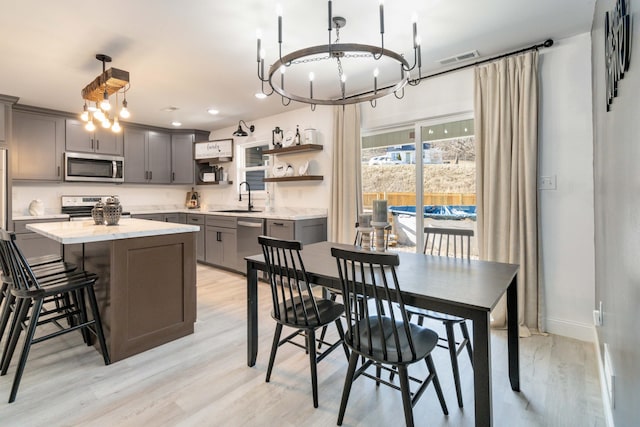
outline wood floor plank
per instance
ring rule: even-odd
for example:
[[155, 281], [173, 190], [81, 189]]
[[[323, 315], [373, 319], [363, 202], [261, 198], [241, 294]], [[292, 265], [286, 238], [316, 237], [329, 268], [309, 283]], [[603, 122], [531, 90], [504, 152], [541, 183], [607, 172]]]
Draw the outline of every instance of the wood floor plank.
[[[313, 409], [308, 359], [304, 352], [292, 346], [284, 346], [279, 349], [270, 384], [265, 382], [266, 367], [275, 324], [269, 315], [271, 300], [265, 284], [259, 284], [259, 351], [256, 367], [246, 366], [246, 302], [245, 277], [236, 274], [198, 265], [198, 311], [194, 334], [105, 367], [100, 355], [83, 344], [79, 334], [70, 334], [32, 347], [16, 402], [6, 404], [15, 370], [15, 361], [6, 376], [0, 378], [0, 425], [4, 427], [23, 426], [268, 426], [330, 426], [336, 423], [347, 363], [343, 352], [335, 351], [318, 365], [319, 408]], [[511, 392], [507, 372], [506, 332], [492, 331], [492, 362], [495, 426], [605, 426], [593, 344], [556, 336], [534, 336], [520, 341], [521, 393]], [[450, 413], [448, 417], [443, 416], [432, 386], [427, 390], [414, 409], [417, 425], [442, 426], [472, 426], [474, 422], [471, 364], [464, 353], [459, 359], [464, 408], [457, 407], [450, 362], [446, 350], [436, 349], [434, 358]], [[354, 383], [343, 426], [378, 426], [403, 425], [403, 411], [399, 393], [385, 386], [377, 387], [372, 381], [362, 378]], [[417, 376], [426, 373], [424, 366], [413, 366], [411, 372]]]

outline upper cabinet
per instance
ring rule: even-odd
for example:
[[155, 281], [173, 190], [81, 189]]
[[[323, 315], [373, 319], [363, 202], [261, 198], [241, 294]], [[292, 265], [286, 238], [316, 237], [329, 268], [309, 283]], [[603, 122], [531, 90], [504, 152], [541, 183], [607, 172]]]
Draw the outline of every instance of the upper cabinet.
[[91, 132], [87, 131], [84, 127], [85, 123], [78, 120], [66, 119], [66, 151], [83, 152], [114, 155], [122, 156], [124, 152], [123, 145], [123, 137], [122, 133], [115, 133], [109, 129], [105, 129], [101, 127], [97, 127], [95, 131]]
[[204, 132], [191, 132], [189, 133], [174, 133], [171, 137], [171, 182], [174, 184], [194, 184], [194, 143], [201, 141], [206, 141], [208, 137], [208, 133]]
[[168, 132], [164, 132], [135, 128], [125, 128], [124, 132], [125, 174], [125, 183], [149, 183], [166, 184], [171, 183], [171, 136]]
[[63, 177], [62, 163], [65, 141], [65, 119], [60, 117], [15, 110], [13, 114], [13, 130], [11, 146], [12, 179], [25, 180], [61, 181]]

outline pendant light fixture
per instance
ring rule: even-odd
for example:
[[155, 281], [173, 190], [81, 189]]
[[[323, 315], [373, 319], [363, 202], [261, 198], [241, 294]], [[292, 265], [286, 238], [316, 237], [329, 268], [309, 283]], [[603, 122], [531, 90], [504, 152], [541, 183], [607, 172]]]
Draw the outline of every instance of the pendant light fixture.
[[[118, 114], [123, 118], [129, 118], [130, 114], [127, 107], [126, 93], [130, 87], [129, 78], [129, 72], [114, 68], [106, 69], [106, 63], [111, 62], [112, 58], [104, 54], [97, 54], [96, 59], [102, 62], [102, 73], [80, 91], [84, 102], [83, 108], [80, 118], [86, 123], [85, 128], [89, 131], [94, 131], [96, 127], [94, 121], [100, 122], [101, 126], [106, 129], [111, 128], [112, 132], [121, 132], [121, 127], [118, 120]], [[124, 99], [119, 113], [113, 113], [113, 123], [110, 118], [110, 112], [112, 108], [110, 101], [110, 96], [116, 94], [116, 109], [119, 105], [117, 96], [120, 91], [123, 95]]]

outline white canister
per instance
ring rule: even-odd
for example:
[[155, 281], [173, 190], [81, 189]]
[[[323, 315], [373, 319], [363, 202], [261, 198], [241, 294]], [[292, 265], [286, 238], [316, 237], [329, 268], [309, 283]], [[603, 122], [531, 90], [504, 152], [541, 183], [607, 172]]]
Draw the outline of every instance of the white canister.
[[316, 144], [317, 142], [317, 133], [316, 129], [310, 128], [308, 128], [304, 130], [304, 144]]
[[29, 205], [29, 214], [33, 216], [40, 216], [44, 215], [44, 205], [41, 199], [36, 199], [31, 201]]

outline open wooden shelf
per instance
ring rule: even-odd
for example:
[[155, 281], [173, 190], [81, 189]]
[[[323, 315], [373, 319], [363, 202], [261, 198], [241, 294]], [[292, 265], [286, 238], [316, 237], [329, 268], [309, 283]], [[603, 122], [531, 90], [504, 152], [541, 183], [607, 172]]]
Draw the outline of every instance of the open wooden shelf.
[[203, 181], [199, 181], [195, 184], [198, 185], [228, 185], [233, 184], [233, 181], [213, 181], [207, 182]]
[[303, 144], [299, 145], [295, 145], [287, 147], [277, 148], [272, 149], [268, 150], [265, 150], [261, 153], [266, 154], [288, 154], [300, 152], [311, 151], [319, 151], [323, 150], [323, 145], [317, 144]]
[[316, 175], [304, 175], [302, 176], [280, 177], [263, 178], [263, 182], [275, 182], [298, 181], [322, 181], [324, 176]]

